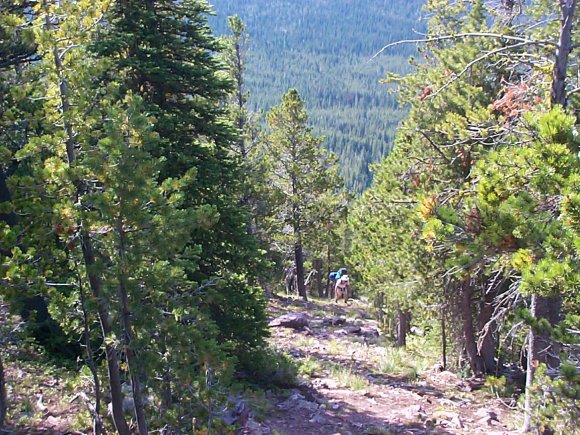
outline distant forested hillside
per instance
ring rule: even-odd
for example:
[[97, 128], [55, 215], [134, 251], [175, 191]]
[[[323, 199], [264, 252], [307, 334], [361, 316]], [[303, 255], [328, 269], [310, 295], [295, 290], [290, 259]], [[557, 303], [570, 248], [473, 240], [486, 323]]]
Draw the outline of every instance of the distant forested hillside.
[[416, 36], [413, 32], [423, 25], [418, 21], [423, 0], [244, 0], [209, 0], [217, 14], [211, 21], [218, 34], [227, 33], [227, 16], [237, 14], [245, 23], [251, 38], [248, 69], [246, 80], [252, 108], [267, 110], [279, 101], [281, 95], [290, 87], [296, 87], [304, 98], [316, 133], [327, 136], [325, 145], [339, 155], [347, 183], [353, 191], [362, 191], [370, 181], [368, 164], [377, 161], [391, 150], [396, 127], [404, 115], [404, 111], [399, 108], [394, 95], [389, 95], [387, 86], [379, 83], [387, 71], [404, 72], [408, 70], [408, 58], [415, 53], [415, 46], [408, 45], [391, 48], [389, 52], [369, 62], [372, 55], [389, 42]]

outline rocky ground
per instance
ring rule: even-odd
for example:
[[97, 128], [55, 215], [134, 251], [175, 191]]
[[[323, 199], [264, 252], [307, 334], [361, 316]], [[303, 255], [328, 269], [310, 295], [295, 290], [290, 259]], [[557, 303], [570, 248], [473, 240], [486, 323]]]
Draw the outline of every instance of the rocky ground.
[[[242, 396], [231, 408], [233, 424], [244, 427], [236, 433], [248, 435], [383, 434], [516, 434], [520, 416], [505, 403], [482, 388], [483, 381], [476, 379], [465, 380], [450, 372], [438, 369], [436, 352], [423, 347], [421, 340], [410, 343], [409, 352], [393, 348], [381, 334], [362, 303], [356, 300], [338, 304], [328, 301], [303, 302], [297, 298], [272, 298], [269, 309], [272, 346], [290, 355], [299, 367], [299, 382], [294, 388], [261, 392], [259, 398]], [[19, 320], [8, 315], [6, 307], [0, 304], [1, 348], [5, 362], [8, 391], [12, 404], [10, 411], [11, 426], [0, 433], [21, 434], [75, 434], [90, 433], [90, 418], [81, 391], [90, 391], [90, 377], [48, 365], [40, 360], [30, 344], [24, 346], [16, 338]]]
[[266, 434], [468, 434], [517, 434], [518, 414], [504, 401], [496, 398], [482, 388], [483, 381], [479, 379], [465, 380], [448, 371], [441, 371], [440, 367], [419, 367], [430, 359], [423, 356], [414, 359], [412, 354], [403, 354], [390, 346], [380, 334], [376, 322], [370, 319], [361, 303], [351, 300], [347, 306], [326, 301], [304, 302], [295, 299], [277, 298], [270, 305], [272, 345], [294, 356], [300, 365], [302, 375], [299, 387], [284, 392], [270, 393], [266, 410], [248, 420], [242, 433], [255, 435]]

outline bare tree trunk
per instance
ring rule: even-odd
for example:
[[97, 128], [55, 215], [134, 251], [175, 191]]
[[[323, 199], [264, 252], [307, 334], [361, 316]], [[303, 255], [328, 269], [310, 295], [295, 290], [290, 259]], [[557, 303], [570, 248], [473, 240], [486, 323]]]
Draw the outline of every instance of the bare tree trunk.
[[[535, 368], [541, 363], [546, 365], [548, 369], [558, 369], [560, 362], [559, 356], [560, 350], [560, 346], [551, 339], [549, 331], [534, 331], [534, 328], [530, 328], [528, 346], [528, 352], [526, 376], [525, 417], [523, 431], [527, 432], [531, 430], [531, 398], [530, 389], [534, 380]], [[560, 319], [560, 311], [562, 302], [561, 297], [541, 297], [536, 295], [532, 295], [531, 308], [531, 312], [536, 320], [546, 319], [552, 327], [556, 325]]]
[[[331, 291], [330, 287], [331, 283], [330, 275], [331, 271], [331, 247], [329, 242], [327, 245], [327, 275], [326, 279], [325, 296], [328, 298], [332, 297], [331, 295]], [[329, 228], [329, 232], [330, 234], [330, 230]]]
[[400, 347], [404, 347], [406, 344], [406, 337], [409, 327], [409, 312], [400, 308], [397, 308], [397, 345]]
[[318, 258], [314, 260], [314, 268], [316, 271], [316, 283], [318, 294], [318, 295], [321, 299], [324, 295], [324, 289], [322, 283], [322, 271], [323, 263], [322, 259]]
[[379, 291], [376, 296], [374, 302], [376, 313], [375, 315], [379, 324], [381, 328], [385, 328], [385, 323], [383, 307], [384, 307], [384, 293], [383, 291]]
[[7, 398], [5, 382], [4, 366], [3, 365], [2, 356], [0, 353], [0, 430], [4, 425], [7, 408]]
[[[124, 267], [126, 263], [126, 235], [122, 215], [120, 211], [117, 221], [117, 229], [119, 240], [119, 246], [118, 250], [119, 258], [119, 298], [121, 306], [121, 315], [123, 327], [123, 339], [131, 381], [138, 430], [140, 435], [146, 435], [148, 432], [139, 373], [141, 373], [136, 357], [132, 341], [132, 331], [130, 318], [131, 314], [129, 307], [127, 277]], [[122, 192], [120, 195], [120, 208], [122, 209], [124, 201], [124, 196]]]
[[81, 277], [79, 269], [75, 261], [75, 267], [78, 275], [78, 279], [81, 307], [83, 318], [83, 337], [87, 354], [87, 363], [93, 377], [94, 387], [95, 392], [94, 399], [94, 407], [91, 411], [93, 419], [93, 434], [100, 435], [103, 431], [103, 426], [101, 416], [101, 391], [100, 380], [97, 368], [95, 364], [95, 360], [91, 342], [91, 337], [88, 313], [86, 309], [86, 300], [83, 283]]
[[101, 292], [101, 283], [100, 278], [96, 273], [96, 263], [91, 239], [88, 235], [86, 229], [81, 228], [81, 243], [84, 261], [88, 276], [89, 282], [93, 296], [97, 302], [97, 308], [105, 346], [109, 379], [109, 385], [111, 392], [111, 400], [113, 419], [115, 427], [119, 435], [130, 435], [130, 431], [123, 413], [123, 396], [121, 384], [120, 371], [117, 350], [111, 343], [112, 331], [112, 325], [110, 317], [110, 309]]
[[572, 50], [572, 35], [575, 11], [577, 0], [559, 0], [561, 13], [562, 13], [559, 39], [553, 71], [553, 80], [551, 92], [551, 101], [553, 105], [559, 104], [565, 107], [567, 103], [566, 82], [567, 74], [567, 70], [569, 63], [569, 56]]
[[[535, 370], [535, 363], [532, 357], [534, 351], [535, 345], [534, 341], [535, 335], [531, 326], [528, 335], [528, 354], [526, 368], [525, 396], [524, 407], [524, 422], [522, 432], [531, 432], [531, 416], [532, 412], [531, 395], [531, 391]], [[532, 304], [536, 295], [532, 296]]]
[[[169, 369], [169, 363], [164, 367], [162, 376], [161, 399], [161, 405], [162, 413], [166, 412], [171, 407], [172, 403], [172, 396], [171, 375]], [[164, 336], [162, 343], [161, 349], [160, 350], [162, 354], [166, 354], [167, 350]]]
[[441, 335], [442, 357], [442, 370], [446, 370], [447, 366], [447, 340], [446, 333], [445, 310], [445, 305], [443, 305], [441, 311]]
[[496, 361], [495, 361], [497, 346], [496, 340], [494, 338], [493, 334], [495, 326], [495, 322], [489, 325], [487, 329], [483, 331], [484, 327], [490, 320], [493, 314], [494, 309], [492, 304], [495, 296], [493, 293], [485, 294], [483, 301], [480, 305], [480, 309], [477, 318], [477, 323], [480, 334], [482, 331], [484, 334], [480, 339], [480, 345], [478, 351], [478, 353], [483, 363], [485, 373], [496, 373]]
[[300, 236], [299, 235], [295, 243], [295, 249], [294, 249], [296, 269], [296, 278], [297, 282], [298, 294], [307, 302], [307, 296], [306, 289], [304, 281], [304, 263], [302, 245]]
[[469, 362], [471, 371], [475, 374], [480, 374], [485, 372], [482, 358], [478, 354], [477, 344], [476, 344], [472, 310], [472, 299], [473, 289], [469, 282], [464, 281], [460, 285], [460, 310], [462, 318], [462, 327], [463, 343]]

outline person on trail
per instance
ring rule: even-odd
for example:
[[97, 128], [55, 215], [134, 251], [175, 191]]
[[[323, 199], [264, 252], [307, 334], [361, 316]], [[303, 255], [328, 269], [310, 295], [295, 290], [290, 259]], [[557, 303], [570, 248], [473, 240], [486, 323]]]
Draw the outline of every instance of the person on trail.
[[340, 279], [341, 275], [348, 275], [347, 269], [345, 268], [341, 268], [336, 271], [332, 272], [330, 272], [328, 278], [332, 283], [332, 289], [334, 289], [336, 285], [336, 282]]
[[334, 288], [335, 292], [335, 302], [338, 302], [339, 299], [344, 299], [345, 305], [349, 298], [351, 291], [350, 283], [350, 279], [346, 268], [341, 268], [337, 273], [338, 277], [335, 282]]
[[337, 270], [339, 271], [333, 272], [332, 271], [329, 275], [329, 279], [333, 282], [333, 286], [335, 285], [337, 280], [343, 275], [348, 275], [348, 272], [346, 268], [341, 268]]

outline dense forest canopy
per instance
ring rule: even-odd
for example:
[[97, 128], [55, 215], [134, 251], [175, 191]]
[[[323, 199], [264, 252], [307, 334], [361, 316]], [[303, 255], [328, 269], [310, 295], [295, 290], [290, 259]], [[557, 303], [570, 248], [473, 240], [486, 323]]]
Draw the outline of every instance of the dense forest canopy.
[[250, 105], [257, 110], [269, 110], [289, 87], [296, 87], [303, 97], [316, 133], [326, 136], [325, 146], [337, 154], [342, 165], [342, 173], [350, 189], [359, 192], [370, 183], [369, 163], [378, 161], [389, 153], [392, 148], [396, 128], [405, 114], [386, 85], [380, 83], [388, 71], [403, 73], [409, 70], [408, 58], [416, 53], [414, 45], [400, 46], [371, 61], [371, 57], [387, 43], [398, 40], [417, 36], [415, 32], [425, 26], [419, 20], [423, 0], [403, 1], [370, 0], [363, 2], [348, 0], [299, 0], [290, 2], [281, 0], [249, 0], [245, 1], [213, 0], [211, 4], [217, 15], [210, 22], [218, 35], [227, 33], [227, 17], [236, 14], [245, 22], [250, 38], [247, 75], [246, 79]]

